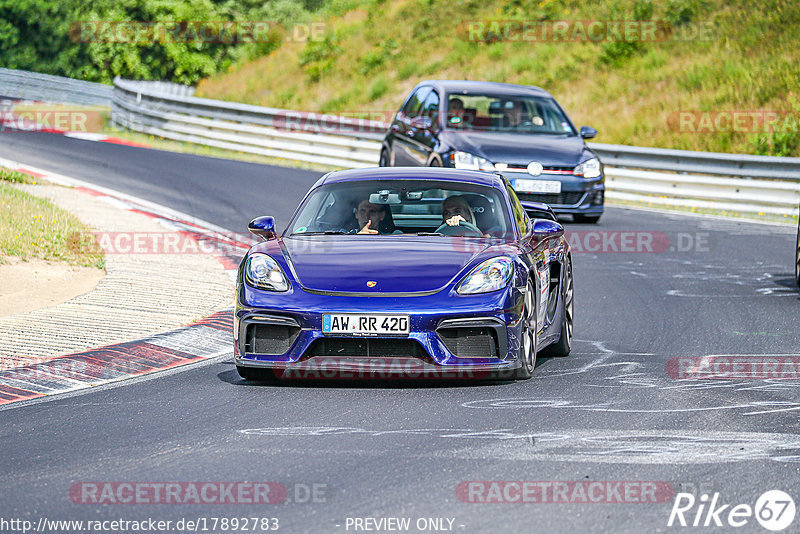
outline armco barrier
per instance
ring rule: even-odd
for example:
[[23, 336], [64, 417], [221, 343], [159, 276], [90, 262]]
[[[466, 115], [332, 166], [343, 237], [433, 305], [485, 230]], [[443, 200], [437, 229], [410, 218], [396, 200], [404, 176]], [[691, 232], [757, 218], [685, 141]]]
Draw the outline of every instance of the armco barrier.
[[[164, 94], [127, 80], [116, 79], [111, 118], [118, 125], [137, 131], [176, 140], [202, 144], [215, 147], [282, 158], [342, 167], [367, 167], [376, 165], [380, 148], [380, 134], [372, 132], [348, 132], [335, 135], [311, 133], [286, 127], [286, 117], [299, 112], [170, 94]], [[325, 118], [321, 118], [314, 126], [324, 126]], [[336, 120], [332, 118], [330, 122], [333, 130]]]
[[[325, 115], [316, 117], [311, 128], [308, 121], [298, 121], [297, 129], [287, 128], [286, 118], [300, 112], [177, 95], [167, 95], [126, 80], [116, 79], [111, 118], [118, 124], [131, 129], [172, 139], [276, 157], [342, 167], [369, 167], [377, 164], [383, 133], [371, 128], [365, 131], [348, 131], [340, 126], [348, 119]], [[800, 158], [787, 158], [700, 152], [588, 143], [606, 164], [607, 198], [670, 205], [746, 212], [796, 215], [800, 199]]]
[[110, 106], [113, 90], [112, 86], [57, 76], [0, 68], [0, 97], [38, 101], [103, 106]]
[[[109, 86], [0, 68], [0, 95], [16, 92], [19, 98], [65, 102], [110, 101], [112, 122], [125, 128], [166, 138], [232, 150], [337, 167], [368, 167], [377, 165], [385, 123], [369, 122], [369, 128], [341, 128], [350, 119], [328, 115], [315, 115], [313, 120], [290, 120], [304, 116], [302, 112], [193, 97], [193, 88], [162, 82], [138, 82], [116, 78], [111, 96]], [[688, 151], [617, 145], [588, 143], [606, 165], [607, 198], [613, 199], [646, 202], [654, 204], [797, 216], [800, 201], [800, 158], [789, 158]]]

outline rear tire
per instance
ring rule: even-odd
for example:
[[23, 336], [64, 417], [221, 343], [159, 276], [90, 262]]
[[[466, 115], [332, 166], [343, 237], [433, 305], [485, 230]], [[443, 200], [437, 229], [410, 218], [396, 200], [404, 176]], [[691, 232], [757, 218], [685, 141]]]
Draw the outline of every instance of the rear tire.
[[576, 223], [597, 224], [601, 216], [575, 214], [573, 216], [575, 224]]
[[557, 342], [543, 350], [543, 354], [550, 356], [563, 357], [568, 356], [571, 350], [571, 346], [573, 337], [574, 321], [574, 295], [572, 265], [571, 259], [569, 259], [567, 265], [562, 296], [563, 301], [562, 310], [561, 333]]
[[526, 380], [531, 378], [536, 362], [537, 340], [535, 293], [535, 285], [529, 280], [526, 289], [522, 313], [521, 344], [521, 366], [514, 370], [514, 379], [519, 380]]
[[441, 162], [438, 158], [434, 157], [435, 158], [432, 158], [429, 164], [430, 167], [442, 167], [442, 163]]
[[240, 366], [236, 365], [237, 372], [242, 379], [249, 381], [259, 381], [261, 382], [269, 380], [273, 375], [270, 369], [264, 369]]

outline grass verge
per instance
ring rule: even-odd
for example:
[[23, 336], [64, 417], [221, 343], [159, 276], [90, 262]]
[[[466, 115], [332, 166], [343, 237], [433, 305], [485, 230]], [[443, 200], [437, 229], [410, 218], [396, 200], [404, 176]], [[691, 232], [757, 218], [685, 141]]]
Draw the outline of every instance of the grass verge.
[[18, 172], [0, 168], [0, 263], [4, 263], [4, 257], [15, 256], [25, 261], [36, 258], [45, 260], [66, 262], [70, 264], [101, 269], [105, 267], [105, 254], [97, 249], [91, 229], [78, 220], [75, 216], [45, 199], [39, 198], [20, 189], [19, 184], [36, 185], [37, 180], [31, 176]]

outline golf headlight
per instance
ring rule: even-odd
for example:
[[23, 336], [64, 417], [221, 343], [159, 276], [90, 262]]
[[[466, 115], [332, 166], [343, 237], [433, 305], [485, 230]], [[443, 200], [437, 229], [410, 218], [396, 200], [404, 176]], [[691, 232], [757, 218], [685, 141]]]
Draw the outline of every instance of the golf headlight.
[[592, 158], [575, 167], [573, 173], [577, 176], [582, 176], [586, 178], [595, 178], [601, 176], [601, 164], [598, 158]]
[[454, 164], [456, 169], [494, 171], [495, 169], [494, 165], [487, 159], [477, 156], [467, 152], [456, 151], [453, 156], [454, 158]]
[[270, 291], [283, 292], [289, 290], [289, 284], [282, 270], [278, 264], [274, 259], [267, 255], [259, 253], [254, 253], [248, 257], [244, 272], [245, 279], [248, 285], [256, 288]]
[[512, 278], [513, 270], [513, 263], [511, 259], [507, 257], [497, 257], [486, 261], [477, 266], [461, 283], [456, 290], [460, 294], [473, 294], [490, 292], [498, 290], [506, 287]]

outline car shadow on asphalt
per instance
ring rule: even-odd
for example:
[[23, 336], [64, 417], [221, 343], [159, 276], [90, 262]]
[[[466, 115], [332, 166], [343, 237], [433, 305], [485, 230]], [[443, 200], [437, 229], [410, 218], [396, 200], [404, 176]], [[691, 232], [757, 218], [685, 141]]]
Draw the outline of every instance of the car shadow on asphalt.
[[789, 291], [782, 291], [782, 293], [796, 294], [800, 301], [800, 288], [793, 274], [781, 273], [774, 273], [772, 281], [775, 285], [781, 288], [785, 288]]
[[[418, 389], [484, 387], [501, 386], [527, 382], [504, 378], [429, 378], [409, 377], [405, 378], [361, 377], [336, 378], [322, 375], [311, 378], [280, 378], [272, 376], [264, 380], [255, 381], [242, 379], [234, 368], [216, 374], [221, 381], [232, 385], [244, 387], [293, 388], [329, 388], [352, 389]], [[553, 358], [539, 356], [537, 360], [536, 368]], [[233, 361], [227, 361], [223, 364], [233, 367]]]
[[221, 372], [217, 375], [220, 380], [233, 385], [245, 387], [290, 388], [325, 388], [348, 389], [433, 389], [479, 387], [487, 387], [514, 383], [514, 380], [499, 380], [483, 379], [479, 380], [455, 379], [418, 379], [359, 378], [347, 379], [325, 378], [306, 379], [301, 378], [283, 379], [273, 378], [261, 381], [252, 381], [242, 379], [235, 370]]

